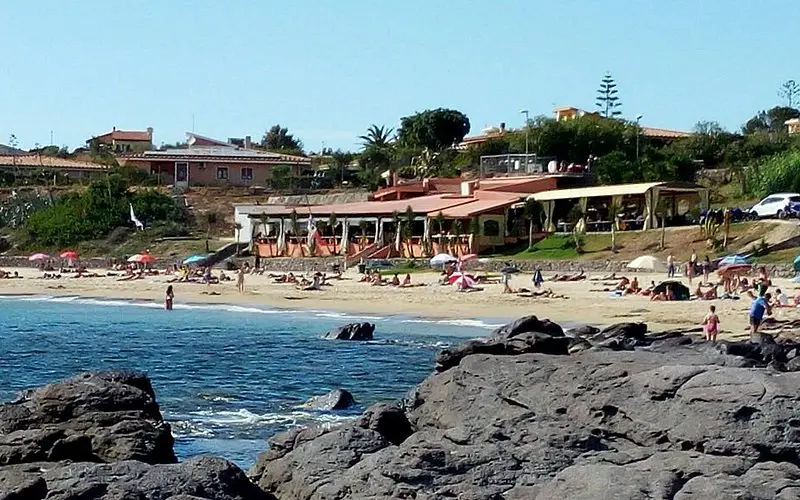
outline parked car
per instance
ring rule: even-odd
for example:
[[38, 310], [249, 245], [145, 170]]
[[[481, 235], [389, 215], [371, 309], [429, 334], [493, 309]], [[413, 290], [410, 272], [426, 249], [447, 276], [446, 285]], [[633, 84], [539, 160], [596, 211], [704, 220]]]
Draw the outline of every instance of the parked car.
[[761, 218], [770, 218], [775, 217], [784, 219], [790, 217], [798, 217], [800, 214], [800, 194], [796, 193], [780, 193], [769, 195], [751, 208], [750, 212]]

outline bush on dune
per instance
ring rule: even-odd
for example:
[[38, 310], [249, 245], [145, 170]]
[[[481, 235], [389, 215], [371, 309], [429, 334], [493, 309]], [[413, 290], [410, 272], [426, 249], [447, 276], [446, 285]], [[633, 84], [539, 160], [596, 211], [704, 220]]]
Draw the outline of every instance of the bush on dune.
[[129, 214], [131, 204], [137, 216], [147, 227], [155, 223], [167, 222], [177, 224], [186, 221], [185, 209], [176, 205], [172, 198], [155, 190], [140, 190], [134, 193], [128, 190], [127, 181], [120, 175], [109, 175], [106, 179], [92, 183], [86, 193], [66, 195], [60, 198], [52, 205], [36, 211], [27, 219], [26, 226], [32, 243], [46, 247], [66, 247], [82, 241], [106, 238], [117, 228], [131, 225]]

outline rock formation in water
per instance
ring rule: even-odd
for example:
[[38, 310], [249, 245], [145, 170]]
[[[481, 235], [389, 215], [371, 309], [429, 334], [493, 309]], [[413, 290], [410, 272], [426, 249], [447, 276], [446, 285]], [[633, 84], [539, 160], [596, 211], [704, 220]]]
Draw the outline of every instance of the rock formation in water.
[[375, 325], [367, 322], [362, 323], [353, 323], [345, 325], [327, 333], [324, 337], [338, 340], [367, 341], [373, 340]]
[[564, 333], [558, 325], [529, 316], [495, 331], [485, 342], [468, 342], [437, 356], [437, 372], [411, 391], [402, 405], [374, 405], [358, 420], [335, 428], [311, 427], [278, 435], [250, 472], [251, 479], [281, 500], [310, 499], [378, 498], [537, 499], [710, 499], [747, 498], [755, 500], [800, 499], [800, 372], [787, 371], [798, 366], [798, 344], [763, 338], [758, 342], [706, 343], [679, 331], [647, 336], [645, 324], [627, 323], [600, 330], [588, 328]]
[[178, 499], [239, 500], [275, 498], [253, 485], [238, 467], [223, 459], [202, 456], [177, 464], [170, 427], [163, 419], [149, 379], [143, 375], [125, 372], [89, 373], [23, 393], [17, 401], [0, 405], [0, 500], [63, 500]]
[[304, 408], [322, 411], [330, 411], [346, 409], [355, 405], [355, 400], [353, 396], [349, 391], [342, 389], [336, 389], [324, 395], [316, 396], [312, 397], [301, 406]]

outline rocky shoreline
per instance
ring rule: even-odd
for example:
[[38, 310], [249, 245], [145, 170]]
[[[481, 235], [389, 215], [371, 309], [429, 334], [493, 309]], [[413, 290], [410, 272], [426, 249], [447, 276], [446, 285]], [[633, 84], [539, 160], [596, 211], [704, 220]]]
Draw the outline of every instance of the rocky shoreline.
[[170, 428], [161, 415], [148, 377], [128, 372], [89, 373], [23, 393], [18, 400], [0, 406], [0, 500], [107, 500], [132, 499], [179, 500], [447, 498], [470, 499], [736, 499], [800, 499], [800, 368], [800, 344], [766, 336], [750, 342], [705, 343], [685, 330], [648, 334], [646, 325], [634, 323], [564, 332], [558, 324], [528, 316], [497, 330], [485, 340], [467, 342], [437, 355], [435, 373], [409, 392], [403, 402], [374, 404], [357, 419], [339, 426], [296, 429], [277, 435], [247, 474], [225, 459], [202, 456], [177, 463]]

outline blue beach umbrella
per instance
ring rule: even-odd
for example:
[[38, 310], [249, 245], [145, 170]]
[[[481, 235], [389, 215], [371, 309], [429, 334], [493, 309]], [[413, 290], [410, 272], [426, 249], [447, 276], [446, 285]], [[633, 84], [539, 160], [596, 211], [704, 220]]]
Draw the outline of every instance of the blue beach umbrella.
[[183, 264], [187, 265], [196, 264], [203, 262], [207, 259], [207, 257], [202, 255], [194, 255], [189, 257], [183, 261]]
[[729, 255], [722, 259], [719, 263], [720, 267], [724, 266], [743, 265], [749, 265], [747, 259], [740, 255]]
[[796, 272], [800, 272], [800, 256], [799, 256], [795, 258], [793, 262], [793, 267]]

